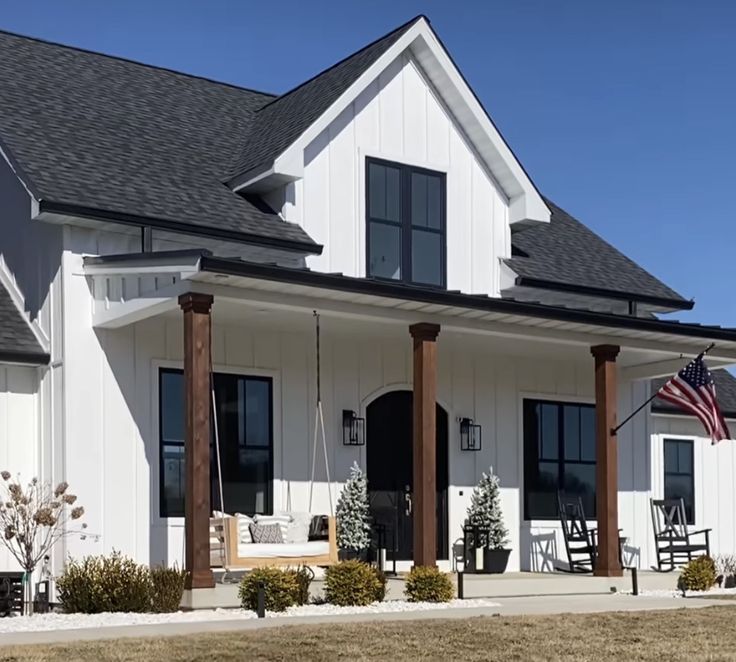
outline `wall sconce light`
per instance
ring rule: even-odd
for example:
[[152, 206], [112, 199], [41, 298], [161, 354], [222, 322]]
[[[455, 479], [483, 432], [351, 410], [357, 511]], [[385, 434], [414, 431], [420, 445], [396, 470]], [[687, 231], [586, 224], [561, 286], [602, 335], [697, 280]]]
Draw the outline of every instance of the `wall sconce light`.
[[343, 437], [343, 444], [346, 446], [363, 446], [365, 443], [365, 419], [358, 417], [354, 411], [348, 410], [343, 410], [342, 415]]
[[481, 451], [481, 425], [474, 423], [473, 419], [465, 417], [460, 419], [460, 427], [461, 449], [463, 451]]

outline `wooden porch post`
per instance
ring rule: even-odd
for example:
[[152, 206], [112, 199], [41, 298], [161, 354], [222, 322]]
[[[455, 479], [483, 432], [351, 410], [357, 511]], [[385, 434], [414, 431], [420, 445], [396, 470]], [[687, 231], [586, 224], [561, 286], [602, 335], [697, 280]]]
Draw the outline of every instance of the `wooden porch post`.
[[598, 548], [594, 572], [595, 576], [621, 576], [623, 572], [619, 558], [617, 453], [617, 439], [612, 430], [616, 427], [617, 411], [617, 384], [615, 360], [621, 348], [617, 345], [598, 345], [590, 348], [595, 361], [596, 463], [596, 488]]
[[413, 499], [414, 505], [413, 528], [413, 557], [415, 566], [435, 566], [437, 551], [436, 474], [436, 384], [437, 380], [436, 339], [440, 330], [439, 324], [419, 323], [410, 326], [410, 333], [413, 339]]
[[185, 445], [186, 490], [185, 495], [185, 567], [188, 572], [186, 583], [186, 589], [215, 588], [214, 577], [210, 567], [209, 520], [210, 512], [210, 374], [211, 369], [210, 356], [211, 338], [210, 315], [213, 299], [211, 295], [188, 293], [179, 296], [179, 304], [183, 312], [184, 328]]

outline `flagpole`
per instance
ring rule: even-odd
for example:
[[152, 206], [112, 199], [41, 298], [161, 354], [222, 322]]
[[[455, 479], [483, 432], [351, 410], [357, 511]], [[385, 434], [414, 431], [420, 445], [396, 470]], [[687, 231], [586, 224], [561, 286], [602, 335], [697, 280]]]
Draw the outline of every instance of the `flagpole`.
[[[616, 435], [619, 429], [623, 427], [627, 423], [637, 414], [653, 401], [658, 395], [659, 390], [654, 392], [647, 400], [636, 409], [620, 423], [616, 427], [611, 429], [611, 434]], [[715, 346], [715, 343], [710, 343], [693, 361], [700, 359]]]

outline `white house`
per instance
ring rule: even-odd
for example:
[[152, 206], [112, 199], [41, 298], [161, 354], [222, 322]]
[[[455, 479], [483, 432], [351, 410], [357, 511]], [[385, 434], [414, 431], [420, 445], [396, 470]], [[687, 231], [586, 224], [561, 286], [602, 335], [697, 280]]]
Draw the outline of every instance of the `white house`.
[[[0, 461], [9, 471], [68, 481], [86, 508], [89, 536], [69, 538], [57, 556], [123, 551], [142, 562], [186, 562], [192, 589], [211, 587], [206, 518], [222, 497], [226, 511], [265, 512], [308, 508], [317, 377], [314, 310], [321, 318], [320, 376], [331, 483], [319, 453], [312, 511], [327, 511], [354, 460], [366, 469], [375, 517], [393, 532], [400, 561], [449, 565], [475, 482], [490, 465], [499, 474], [513, 570], [548, 570], [565, 560], [556, 507], [558, 490], [579, 494], [601, 534], [598, 574], [619, 574], [616, 528], [624, 529], [627, 562], [648, 568], [655, 560], [648, 499], [666, 494], [686, 497], [696, 526], [711, 526], [713, 552], [734, 551], [734, 450], [730, 441], [711, 448], [696, 420], [649, 407], [613, 436], [610, 429], [649, 396], [651, 379], [671, 375], [712, 341], [710, 368], [736, 364], [736, 330], [659, 320], [657, 314], [693, 306], [539, 193], [424, 17], [418, 17], [280, 97], [126, 60], [6, 33], [0, 34], [0, 284], [0, 361]], [[210, 429], [211, 370], [224, 476], [220, 495]], [[480, 449], [461, 449], [461, 418], [480, 426]], [[365, 419], [356, 444], [344, 443], [343, 416]], [[730, 392], [729, 412], [736, 414], [732, 377], [720, 370], [719, 385]]]

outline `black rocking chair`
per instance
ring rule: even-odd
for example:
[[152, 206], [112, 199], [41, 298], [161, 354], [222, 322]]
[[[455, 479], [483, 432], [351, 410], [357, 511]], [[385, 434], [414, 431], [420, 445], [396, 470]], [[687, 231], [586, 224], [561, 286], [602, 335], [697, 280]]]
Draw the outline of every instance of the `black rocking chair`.
[[[684, 499], [650, 499], [650, 503], [657, 556], [657, 570], [661, 572], [674, 570], [678, 564], [683, 564], [702, 554], [710, 556], [709, 537], [710, 529], [688, 531]], [[693, 540], [693, 537], [703, 535], [701, 541]], [[663, 565], [670, 566], [663, 570]]]
[[[589, 573], [594, 570], [597, 550], [597, 530], [593, 528], [588, 528], [581, 496], [569, 497], [558, 492], [558, 509], [568, 561], [568, 568], [556, 567], [558, 571], [573, 573]], [[623, 568], [622, 555], [622, 549], [627, 539], [619, 534], [619, 561]]]

